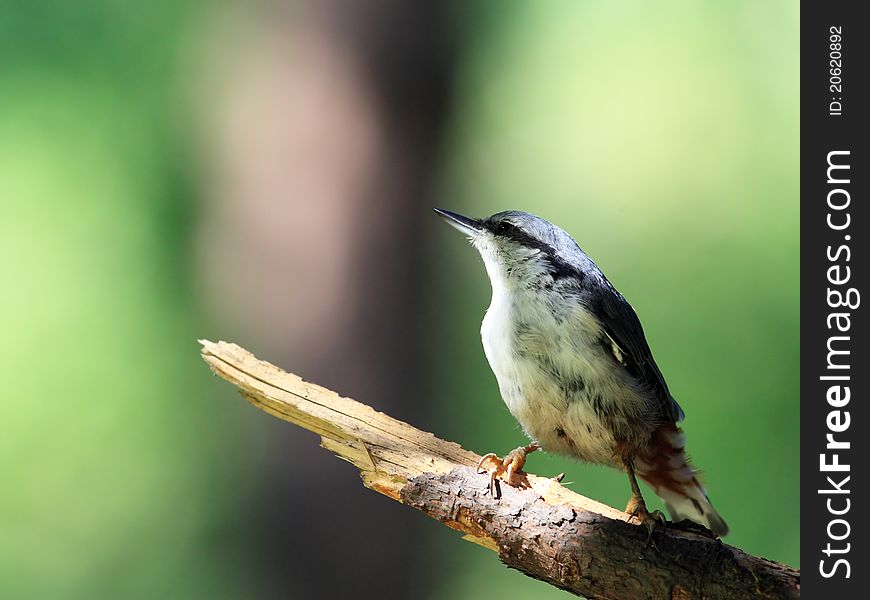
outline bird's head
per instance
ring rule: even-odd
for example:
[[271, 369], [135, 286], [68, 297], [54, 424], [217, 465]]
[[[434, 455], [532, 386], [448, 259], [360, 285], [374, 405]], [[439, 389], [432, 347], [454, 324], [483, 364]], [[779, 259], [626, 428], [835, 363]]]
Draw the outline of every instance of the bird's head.
[[435, 208], [435, 212], [441, 216], [452, 226], [466, 235], [481, 254], [493, 284], [500, 283], [508, 285], [527, 285], [574, 274], [588, 263], [593, 264], [566, 232], [540, 217], [521, 211], [504, 211], [482, 219], [471, 218], [449, 211]]

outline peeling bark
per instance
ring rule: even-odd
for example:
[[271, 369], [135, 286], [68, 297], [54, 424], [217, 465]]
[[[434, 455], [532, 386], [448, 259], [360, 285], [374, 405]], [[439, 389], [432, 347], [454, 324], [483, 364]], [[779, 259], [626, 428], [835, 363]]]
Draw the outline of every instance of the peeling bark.
[[255, 357], [235, 344], [203, 341], [202, 356], [216, 374], [238, 387], [243, 397], [261, 410], [321, 435], [321, 446], [357, 467], [365, 486], [417, 510], [464, 534], [464, 538], [496, 552], [504, 564], [537, 579], [591, 600], [671, 599], [676, 600], [794, 599], [800, 597], [800, 571], [747, 553], [714, 538], [705, 528], [686, 522], [668, 525], [667, 530], [655, 532], [647, 544], [647, 529], [625, 513], [575, 493], [554, 480], [520, 473], [521, 489], [501, 484], [499, 499], [488, 495], [488, 476], [476, 474], [475, 467], [481, 456], [366, 406], [303, 380]]
[[799, 598], [799, 574], [788, 567], [748, 555], [707, 535], [674, 524], [664, 531], [656, 531], [648, 544], [646, 529], [587, 510], [576, 510], [566, 504], [552, 506], [532, 489], [518, 489], [502, 485], [502, 498], [492, 499], [472, 468], [458, 467], [446, 475], [423, 474], [410, 481], [401, 491], [401, 501], [451, 526], [461, 525], [460, 529], [470, 535], [489, 540], [483, 545], [496, 547], [503, 564], [570, 592], [593, 599], [662, 598], [676, 600], [758, 598]]

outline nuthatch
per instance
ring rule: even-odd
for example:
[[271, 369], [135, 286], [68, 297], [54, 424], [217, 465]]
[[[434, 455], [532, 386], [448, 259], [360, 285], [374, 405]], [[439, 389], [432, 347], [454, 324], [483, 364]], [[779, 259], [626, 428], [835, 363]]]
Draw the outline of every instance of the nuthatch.
[[435, 209], [448, 223], [468, 236], [482, 257], [492, 286], [492, 301], [483, 320], [481, 332], [485, 354], [497, 380], [503, 401], [533, 442], [508, 454], [504, 459], [488, 453], [479, 466], [489, 472], [491, 492], [497, 477], [511, 483], [514, 473], [522, 468], [526, 454], [537, 449], [627, 471], [632, 493], [626, 510], [652, 529], [664, 515], [648, 511], [635, 476], [647, 482], [661, 498], [674, 520], [687, 519], [703, 525], [719, 536], [726, 535], [729, 528], [711, 504], [684, 449], [685, 436], [676, 423], [685, 418], [653, 358], [638, 317], [632, 307], [567, 233], [540, 217], [519, 211], [505, 211], [480, 220], [439, 209]]

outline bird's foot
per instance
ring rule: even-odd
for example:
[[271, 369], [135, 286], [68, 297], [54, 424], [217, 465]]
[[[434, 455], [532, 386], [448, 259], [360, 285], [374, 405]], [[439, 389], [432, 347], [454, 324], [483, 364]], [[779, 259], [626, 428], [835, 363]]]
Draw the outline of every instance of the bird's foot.
[[641, 524], [647, 528], [648, 534], [645, 545], [649, 544], [652, 538], [654, 531], [660, 527], [662, 531], [666, 528], [667, 522], [665, 515], [660, 510], [648, 511], [645, 502], [642, 498], [632, 497], [628, 503], [625, 513], [626, 512], [639, 520]]
[[487, 473], [489, 476], [488, 492], [495, 498], [500, 498], [499, 479], [514, 487], [524, 487], [528, 482], [521, 481], [516, 477], [517, 473], [521, 473], [528, 454], [540, 449], [540, 444], [536, 441], [526, 446], [519, 447], [507, 454], [503, 459], [493, 453], [489, 453], [483, 456], [477, 466], [478, 474]]

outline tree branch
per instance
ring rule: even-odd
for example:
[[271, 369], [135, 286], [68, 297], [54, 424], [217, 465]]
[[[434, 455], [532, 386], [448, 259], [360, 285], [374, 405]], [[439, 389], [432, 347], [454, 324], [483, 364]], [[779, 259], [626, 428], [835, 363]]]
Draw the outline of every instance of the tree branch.
[[255, 357], [236, 344], [202, 341], [202, 356], [216, 374], [238, 387], [243, 397], [257, 407], [281, 419], [294, 423], [321, 436], [321, 445], [358, 468], [365, 486], [401, 503], [414, 508], [465, 534], [464, 538], [497, 552], [503, 563], [530, 576], [589, 599], [665, 598], [670, 600], [761, 598], [800, 598], [800, 571], [762, 558], [751, 556], [714, 538], [699, 526], [673, 524], [653, 535], [653, 544], [646, 544], [647, 530], [625, 513], [572, 492], [554, 480], [524, 474], [525, 490], [501, 484], [501, 497], [496, 499], [487, 494], [487, 477], [474, 472], [480, 457], [455, 443], [445, 441], [355, 401], [303, 380]]

